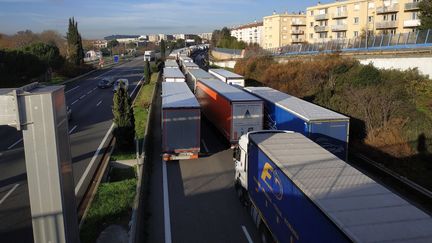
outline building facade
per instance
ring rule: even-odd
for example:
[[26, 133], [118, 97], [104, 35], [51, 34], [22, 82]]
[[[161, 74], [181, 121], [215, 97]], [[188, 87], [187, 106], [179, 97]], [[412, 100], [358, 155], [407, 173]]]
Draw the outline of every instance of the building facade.
[[307, 25], [306, 32], [306, 38], [309, 43], [313, 43], [338, 39], [351, 38], [368, 35], [379, 34], [391, 34], [412, 32], [420, 25], [420, 21], [418, 17], [419, 8], [418, 7], [419, 0], [348, 0], [346, 1], [337, 1], [333, 3], [325, 4], [320, 4], [307, 8], [306, 15], [306, 21]]
[[263, 28], [263, 22], [256, 22], [248, 24], [239, 26], [232, 28], [230, 32], [232, 36], [237, 38], [237, 40], [242, 41], [249, 44], [257, 44], [261, 46], [262, 46]]
[[212, 33], [210, 32], [208, 33], [202, 33], [197, 35], [203, 40], [207, 40], [210, 41], [212, 37]]
[[262, 48], [276, 48], [288, 45], [302, 43], [306, 41], [305, 37], [306, 25], [306, 17], [303, 13], [295, 14], [296, 13], [290, 14], [286, 13], [280, 14], [273, 13], [271, 16], [267, 16], [263, 18], [263, 35]]

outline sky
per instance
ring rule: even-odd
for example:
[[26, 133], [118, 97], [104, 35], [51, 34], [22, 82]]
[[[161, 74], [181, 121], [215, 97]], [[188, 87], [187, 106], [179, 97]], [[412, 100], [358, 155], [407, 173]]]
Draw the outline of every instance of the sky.
[[[86, 39], [95, 39], [114, 34], [137, 34], [135, 35], [158, 33], [172, 34], [177, 33], [194, 33], [211, 32], [215, 29], [219, 29], [225, 26], [232, 26], [252, 22], [256, 20], [261, 21], [263, 16], [271, 15], [273, 11], [280, 13], [287, 11], [292, 12], [304, 11], [306, 7], [316, 5], [318, 0], [22, 0], [21, 0], [0, 0], [0, 33], [13, 34], [18, 31], [30, 29], [34, 32], [40, 32], [44, 30], [56, 30], [63, 34], [67, 31], [68, 17], [74, 17], [77, 22], [80, 33]], [[333, 2], [330, 0], [321, 0], [322, 3]]]

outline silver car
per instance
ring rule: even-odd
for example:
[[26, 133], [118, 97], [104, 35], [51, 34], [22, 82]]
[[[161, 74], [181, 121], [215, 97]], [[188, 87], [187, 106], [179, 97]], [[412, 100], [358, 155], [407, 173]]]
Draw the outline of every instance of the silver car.
[[120, 83], [124, 83], [123, 84], [127, 92], [129, 84], [128, 79], [119, 79], [115, 81], [113, 87], [113, 92], [116, 92], [120, 85]]

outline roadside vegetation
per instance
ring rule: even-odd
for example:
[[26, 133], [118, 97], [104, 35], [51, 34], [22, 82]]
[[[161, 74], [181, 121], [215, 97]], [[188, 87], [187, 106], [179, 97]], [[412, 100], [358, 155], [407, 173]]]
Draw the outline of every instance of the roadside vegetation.
[[431, 154], [432, 148], [432, 84], [431, 80], [414, 69], [406, 71], [392, 70], [379, 70], [371, 65], [361, 65], [358, 61], [336, 55], [323, 55], [305, 59], [290, 60], [286, 63], [278, 63], [270, 57], [252, 57], [238, 61], [235, 67], [235, 72], [245, 76], [247, 84], [253, 86], [265, 85], [323, 106], [351, 117], [350, 134], [350, 150], [362, 152], [403, 176], [407, 177], [432, 190], [432, 158]]
[[53, 31], [47, 31], [37, 34], [29, 30], [16, 32], [16, 34], [11, 36], [0, 34], [0, 87], [18, 87], [34, 81], [45, 82], [49, 82], [53, 81], [56, 83], [63, 81], [64, 79], [74, 77], [89, 71], [94, 67], [83, 64], [84, 53], [81, 36], [78, 31], [78, 24], [72, 17], [69, 21], [69, 26], [66, 39], [57, 32]]
[[95, 243], [100, 233], [107, 227], [112, 224], [116, 224], [122, 226], [127, 230], [129, 221], [131, 217], [131, 208], [135, 197], [137, 181], [133, 167], [129, 168], [111, 168], [109, 181], [99, 185], [97, 192], [80, 230], [80, 234], [81, 242], [86, 243]]

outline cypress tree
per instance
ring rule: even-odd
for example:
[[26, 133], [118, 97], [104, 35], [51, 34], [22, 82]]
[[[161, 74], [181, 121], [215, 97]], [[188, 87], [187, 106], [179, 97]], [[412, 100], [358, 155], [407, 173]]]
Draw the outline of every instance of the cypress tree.
[[149, 61], [145, 61], [144, 64], [144, 78], [146, 83], [149, 83], [151, 78], [151, 74], [150, 63]]
[[75, 18], [69, 18], [69, 23], [67, 35], [67, 59], [72, 63], [76, 65], [79, 65], [83, 63], [84, 55], [84, 53], [81, 36], [78, 31], [78, 23], [73, 19]]
[[116, 141], [117, 147], [121, 150], [129, 150], [134, 147], [134, 138], [135, 134], [134, 125], [134, 117], [132, 105], [131, 100], [123, 83], [121, 83], [118, 88], [114, 95], [113, 100], [113, 120], [115, 124], [114, 136], [116, 137]]

